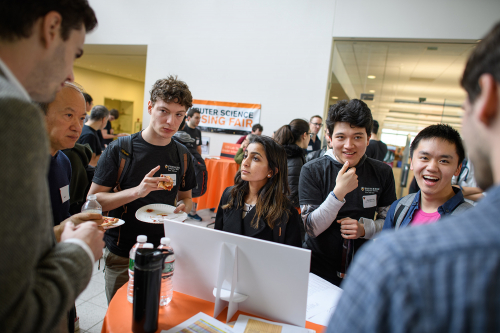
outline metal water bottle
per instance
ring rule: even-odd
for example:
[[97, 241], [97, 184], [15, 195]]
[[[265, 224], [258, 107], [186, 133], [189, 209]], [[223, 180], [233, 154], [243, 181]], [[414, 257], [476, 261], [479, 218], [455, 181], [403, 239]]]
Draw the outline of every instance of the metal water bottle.
[[161, 276], [165, 259], [170, 253], [164, 250], [140, 248], [138, 248], [135, 257], [133, 300], [133, 314], [132, 331], [135, 333], [145, 333], [156, 332], [158, 327], [158, 322], [159, 302], [161, 286]]

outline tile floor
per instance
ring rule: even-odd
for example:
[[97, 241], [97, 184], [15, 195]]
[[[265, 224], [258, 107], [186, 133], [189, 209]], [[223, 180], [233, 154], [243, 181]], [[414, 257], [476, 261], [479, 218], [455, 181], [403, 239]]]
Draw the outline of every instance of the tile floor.
[[[99, 271], [98, 268], [98, 262], [95, 263], [92, 278], [87, 287], [77, 299], [76, 302], [77, 314], [80, 319], [80, 333], [100, 333], [102, 328], [103, 320], [107, 310], [107, 300], [105, 294], [105, 286], [103, 270], [103, 262], [101, 258], [101, 266]], [[204, 219], [200, 222], [189, 218], [184, 222], [195, 225], [202, 226], [207, 226], [209, 223], [214, 221], [215, 214], [209, 210], [208, 209], [197, 212]]]

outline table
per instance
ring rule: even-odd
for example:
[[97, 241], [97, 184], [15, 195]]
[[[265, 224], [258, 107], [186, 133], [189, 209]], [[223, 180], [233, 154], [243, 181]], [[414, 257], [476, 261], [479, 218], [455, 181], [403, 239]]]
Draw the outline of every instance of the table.
[[[158, 332], [172, 328], [190, 318], [199, 312], [203, 312], [213, 317], [214, 309], [214, 303], [174, 291], [172, 300], [169, 305], [160, 309], [159, 313]], [[129, 303], [126, 296], [128, 283], [123, 286], [119, 289], [113, 298], [110, 303], [103, 322], [101, 333], [114, 333], [131, 332], [133, 304]], [[306, 328], [313, 329], [318, 333], [322, 333], [326, 327], [312, 323], [306, 321]], [[216, 318], [222, 322], [226, 323], [227, 312], [227, 308]], [[230, 319], [234, 322], [240, 314], [252, 315], [239, 311]]]
[[200, 210], [210, 208], [215, 208], [217, 209], [219, 202], [224, 190], [228, 187], [234, 185], [234, 178], [240, 166], [232, 159], [209, 159], [205, 159], [208, 174], [207, 191], [203, 196], [193, 199], [198, 205], [196, 210]]

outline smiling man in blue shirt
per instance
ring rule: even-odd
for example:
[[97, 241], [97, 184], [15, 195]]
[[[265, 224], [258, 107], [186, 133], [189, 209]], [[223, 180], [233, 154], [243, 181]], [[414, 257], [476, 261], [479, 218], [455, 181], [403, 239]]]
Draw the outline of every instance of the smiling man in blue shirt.
[[479, 187], [488, 191], [486, 197], [473, 208], [458, 216], [448, 217], [437, 223], [383, 235], [375, 242], [363, 248], [355, 259], [343, 286], [344, 292], [329, 323], [327, 332], [500, 332], [500, 326], [500, 181], [500, 61], [500, 23], [476, 46], [468, 61], [461, 83], [469, 96], [465, 102], [462, 134], [468, 147], [470, 158], [476, 169], [476, 176]]

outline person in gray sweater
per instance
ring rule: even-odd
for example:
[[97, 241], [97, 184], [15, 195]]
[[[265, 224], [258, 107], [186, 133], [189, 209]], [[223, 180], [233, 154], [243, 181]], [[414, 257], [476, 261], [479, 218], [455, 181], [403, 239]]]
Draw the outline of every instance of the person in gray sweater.
[[50, 102], [66, 80], [73, 81], [72, 65], [75, 57], [81, 55], [86, 31], [92, 30], [97, 22], [93, 11], [85, 0], [41, 2], [34, 0], [19, 2], [0, 2], [0, 139], [3, 149], [0, 179], [0, 200], [2, 204], [0, 211], [0, 275], [0, 327], [2, 332], [44, 332], [67, 331], [66, 314], [89, 282], [94, 261], [101, 256], [103, 247], [102, 234], [95, 223], [87, 222], [75, 227], [76, 223], [67, 222], [59, 244], [55, 240], [47, 179], [49, 163], [49, 145], [42, 112], [32, 101]]

